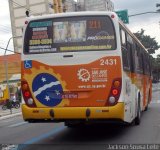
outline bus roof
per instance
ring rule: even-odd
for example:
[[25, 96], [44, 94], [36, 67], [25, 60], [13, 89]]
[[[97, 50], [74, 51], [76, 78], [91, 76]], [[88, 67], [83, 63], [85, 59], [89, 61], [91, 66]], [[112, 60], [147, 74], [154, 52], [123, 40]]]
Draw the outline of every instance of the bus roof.
[[94, 15], [96, 16], [101, 15], [107, 15], [112, 16], [110, 15], [115, 15], [116, 18], [118, 19], [118, 18], [115, 12], [111, 12], [110, 10], [110, 12], [104, 11], [83, 11], [81, 12], [71, 12], [63, 13], [51, 14], [47, 14], [40, 16], [33, 16], [27, 17], [27, 19], [28, 21], [35, 20], [50, 18], [55, 18], [64, 17], [79, 16], [85, 16], [89, 15], [87, 16]]

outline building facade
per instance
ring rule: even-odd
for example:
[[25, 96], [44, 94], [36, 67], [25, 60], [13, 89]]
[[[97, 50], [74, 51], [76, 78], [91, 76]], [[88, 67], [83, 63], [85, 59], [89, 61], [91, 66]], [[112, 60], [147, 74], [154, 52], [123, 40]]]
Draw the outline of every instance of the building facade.
[[78, 1], [78, 5], [82, 12], [83, 11], [114, 11], [114, 6], [112, 2], [110, 1], [112, 0], [78, 0], [77, 3]]

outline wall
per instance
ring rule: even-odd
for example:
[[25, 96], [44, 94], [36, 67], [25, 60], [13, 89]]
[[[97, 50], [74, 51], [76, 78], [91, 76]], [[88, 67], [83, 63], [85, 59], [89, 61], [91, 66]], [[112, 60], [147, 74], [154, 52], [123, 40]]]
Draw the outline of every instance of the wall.
[[8, 79], [11, 78], [12, 75], [15, 74], [20, 74], [21, 72], [21, 59], [19, 54], [15, 54], [11, 55], [7, 55], [6, 57], [4, 56], [0, 56], [0, 82], [6, 81], [6, 76], [5, 67], [5, 63], [9, 64], [8, 65]]

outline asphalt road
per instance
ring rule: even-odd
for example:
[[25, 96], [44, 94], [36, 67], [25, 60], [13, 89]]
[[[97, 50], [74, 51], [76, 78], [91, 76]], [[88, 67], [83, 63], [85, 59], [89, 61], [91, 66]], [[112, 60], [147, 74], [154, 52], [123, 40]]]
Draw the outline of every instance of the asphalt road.
[[[63, 123], [40, 123], [30, 124], [23, 121], [22, 116], [15, 117], [8, 119], [0, 120], [0, 143], [3, 144], [15, 144], [13, 145], [21, 144], [19, 148], [20, 149], [30, 150], [34, 149], [34, 150], [38, 149], [39, 150], [43, 149], [48, 150], [48, 149], [61, 150], [77, 150], [100, 149], [104, 150], [108, 149], [109, 144], [160, 144], [160, 104], [158, 99], [160, 99], [160, 91], [155, 90], [153, 94], [153, 103], [150, 104], [148, 111], [142, 113], [142, 120], [140, 126], [133, 126], [135, 125], [130, 126], [119, 124], [104, 124], [103, 126], [98, 124], [94, 126], [87, 126], [87, 127], [71, 129], [64, 126]], [[155, 146], [156, 145], [152, 145], [151, 149], [155, 149], [160, 148]], [[122, 149], [128, 149], [127, 145], [123, 145]], [[118, 147], [111, 147], [111, 149], [115, 149]], [[137, 147], [132, 147], [132, 149], [137, 149]]]

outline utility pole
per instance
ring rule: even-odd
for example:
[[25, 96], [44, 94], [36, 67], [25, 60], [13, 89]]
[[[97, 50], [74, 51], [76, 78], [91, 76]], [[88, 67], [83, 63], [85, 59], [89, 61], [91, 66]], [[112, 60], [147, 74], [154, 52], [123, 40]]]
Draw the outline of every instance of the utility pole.
[[[17, 37], [13, 37], [9, 38], [7, 45], [5, 49], [4, 56], [4, 61], [5, 73], [7, 86], [8, 92], [8, 96], [10, 102], [10, 90], [9, 85], [8, 72], [8, 62], [6, 54], [8, 47], [10, 43], [11, 39], [19, 37], [22, 37], [20, 36], [15, 36]], [[12, 108], [10, 108], [10, 112], [12, 115]]]

